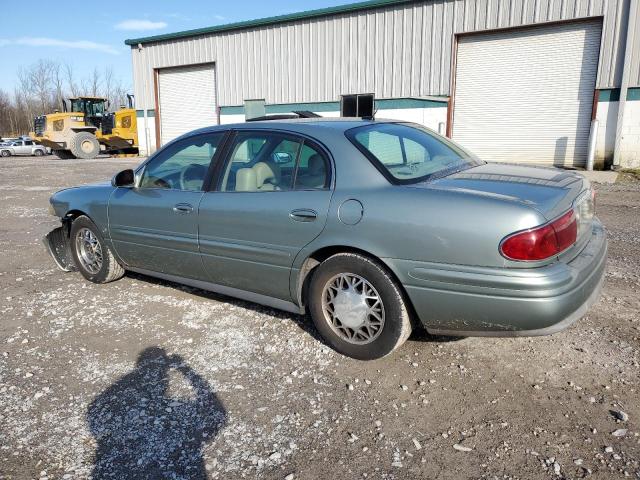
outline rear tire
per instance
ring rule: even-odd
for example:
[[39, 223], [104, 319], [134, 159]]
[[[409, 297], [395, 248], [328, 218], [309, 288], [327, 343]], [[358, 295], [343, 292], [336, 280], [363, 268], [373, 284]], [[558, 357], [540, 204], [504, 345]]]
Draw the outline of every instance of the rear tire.
[[337, 351], [347, 356], [362, 360], [378, 359], [388, 355], [404, 343], [411, 333], [412, 327], [409, 313], [402, 290], [390, 273], [379, 263], [363, 255], [352, 253], [341, 253], [328, 258], [313, 271], [308, 293], [308, 303], [311, 316], [317, 329], [328, 344]]
[[109, 246], [105, 243], [104, 239], [96, 225], [86, 216], [80, 216], [72, 223], [70, 235], [70, 242], [71, 250], [75, 265], [82, 275], [91, 282], [100, 284], [114, 281], [124, 276], [125, 272], [124, 268], [119, 264]]
[[69, 140], [71, 153], [77, 158], [82, 159], [94, 159], [100, 152], [100, 145], [96, 138], [92, 133], [86, 132], [78, 132]]

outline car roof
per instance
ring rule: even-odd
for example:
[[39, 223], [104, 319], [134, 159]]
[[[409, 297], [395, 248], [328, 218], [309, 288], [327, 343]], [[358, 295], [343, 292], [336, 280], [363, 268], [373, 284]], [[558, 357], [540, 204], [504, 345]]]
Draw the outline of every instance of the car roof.
[[288, 130], [304, 133], [311, 133], [319, 128], [333, 130], [341, 132], [360, 126], [385, 123], [399, 123], [399, 120], [367, 120], [359, 118], [347, 117], [317, 117], [313, 118], [286, 119], [272, 120], [263, 120], [247, 122], [219, 125], [203, 128], [189, 133], [203, 133], [225, 129], [248, 129], [253, 130], [257, 129]]

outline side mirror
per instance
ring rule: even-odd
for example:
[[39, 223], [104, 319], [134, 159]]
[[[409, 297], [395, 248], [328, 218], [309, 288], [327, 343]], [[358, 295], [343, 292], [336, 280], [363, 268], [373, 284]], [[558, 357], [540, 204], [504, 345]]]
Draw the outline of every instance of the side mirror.
[[127, 169], [118, 173], [113, 177], [111, 182], [112, 186], [117, 187], [133, 187], [135, 183], [135, 175], [133, 169]]

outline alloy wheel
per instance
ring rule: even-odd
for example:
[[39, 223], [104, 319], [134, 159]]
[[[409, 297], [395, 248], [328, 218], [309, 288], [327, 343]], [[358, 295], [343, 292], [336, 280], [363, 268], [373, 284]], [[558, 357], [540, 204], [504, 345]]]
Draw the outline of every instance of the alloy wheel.
[[89, 228], [82, 228], [76, 233], [75, 243], [77, 255], [84, 269], [92, 274], [98, 273], [102, 267], [103, 259], [102, 248], [98, 239], [94, 233]]

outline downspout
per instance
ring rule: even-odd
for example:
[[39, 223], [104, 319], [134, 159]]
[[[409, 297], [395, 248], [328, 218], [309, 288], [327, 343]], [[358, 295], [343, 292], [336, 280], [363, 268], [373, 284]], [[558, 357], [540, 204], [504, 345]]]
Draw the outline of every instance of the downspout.
[[150, 142], [148, 124], [147, 92], [146, 86], [146, 82], [144, 72], [146, 72], [146, 61], [142, 61], [146, 59], [146, 54], [144, 53], [142, 44], [138, 42], [138, 51], [141, 57], [140, 62], [142, 65], [142, 73], [143, 71], [142, 79], [143, 99], [142, 103], [143, 107], [143, 117], [145, 140], [146, 152], [146, 156], [151, 156], [150, 147]]
[[638, 0], [630, 0], [629, 7], [625, 47], [625, 51], [618, 109], [618, 113], [616, 127], [616, 133], [614, 150], [613, 167], [615, 169], [620, 167], [621, 146], [623, 134], [624, 117], [629, 81], [633, 46], [636, 27], [636, 19], [638, 11]]

